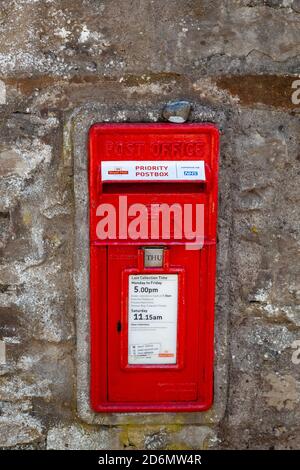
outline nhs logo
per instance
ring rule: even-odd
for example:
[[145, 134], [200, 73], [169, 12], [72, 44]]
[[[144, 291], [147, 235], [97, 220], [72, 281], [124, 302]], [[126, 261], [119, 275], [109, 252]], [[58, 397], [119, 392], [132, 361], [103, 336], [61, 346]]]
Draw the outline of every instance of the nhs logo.
[[177, 179], [181, 180], [192, 181], [206, 181], [205, 172], [205, 162], [202, 160], [198, 161], [194, 161], [190, 160], [192, 161], [178, 161], [177, 164]]

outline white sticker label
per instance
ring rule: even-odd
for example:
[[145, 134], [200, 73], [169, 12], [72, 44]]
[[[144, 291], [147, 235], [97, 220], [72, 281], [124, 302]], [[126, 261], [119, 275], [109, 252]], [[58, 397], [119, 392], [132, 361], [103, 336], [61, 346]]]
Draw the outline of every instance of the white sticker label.
[[177, 336], [178, 292], [178, 274], [163, 275], [129, 275], [128, 333], [128, 364], [176, 364]]
[[101, 161], [101, 177], [102, 181], [143, 181], [147, 180], [152, 181], [165, 181], [172, 180], [176, 181], [180, 180], [185, 181], [205, 181], [205, 168], [204, 161], [122, 161]]

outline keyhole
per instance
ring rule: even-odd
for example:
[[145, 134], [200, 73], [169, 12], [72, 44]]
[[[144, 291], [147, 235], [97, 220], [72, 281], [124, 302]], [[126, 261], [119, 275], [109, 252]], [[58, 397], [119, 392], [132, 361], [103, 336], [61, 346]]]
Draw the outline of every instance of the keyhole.
[[119, 320], [117, 323], [117, 332], [120, 333], [122, 329], [121, 321]]

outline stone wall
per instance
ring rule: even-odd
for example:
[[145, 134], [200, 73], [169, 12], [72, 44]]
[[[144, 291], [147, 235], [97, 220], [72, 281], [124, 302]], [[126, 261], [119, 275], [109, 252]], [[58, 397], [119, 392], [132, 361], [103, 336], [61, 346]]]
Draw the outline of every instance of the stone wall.
[[[0, 228], [0, 448], [103, 449], [274, 448], [279, 449], [300, 448], [300, 378], [299, 243], [299, 166], [300, 106], [292, 102], [293, 84], [300, 71], [300, 0], [139, 0], [12, 0], [0, 2]], [[75, 199], [80, 181], [76, 168], [78, 149], [85, 146], [85, 136], [81, 121], [88, 122], [87, 115], [113, 121], [158, 121], [166, 102], [179, 98], [189, 100], [194, 108], [190, 119], [215, 121], [221, 129], [219, 246], [216, 312], [216, 382], [224, 389], [215, 391], [220, 411], [206, 414], [204, 419], [191, 419], [185, 415], [172, 415], [142, 422], [140, 417], [115, 418], [108, 422], [87, 419], [79, 408], [84, 405], [77, 365], [81, 355], [76, 311], [81, 288], [76, 272], [80, 254], [76, 241], [83, 224], [75, 213]], [[80, 143], [73, 127], [79, 128]]]

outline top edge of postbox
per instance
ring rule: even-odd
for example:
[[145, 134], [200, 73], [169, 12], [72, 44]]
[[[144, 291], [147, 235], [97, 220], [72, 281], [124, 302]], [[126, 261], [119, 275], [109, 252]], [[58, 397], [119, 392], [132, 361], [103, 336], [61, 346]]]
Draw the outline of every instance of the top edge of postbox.
[[184, 123], [180, 124], [166, 123], [96, 123], [92, 124], [89, 130], [90, 137], [99, 134], [109, 134], [116, 131], [120, 133], [147, 134], [152, 133], [165, 133], [176, 134], [184, 132], [185, 134], [199, 132], [213, 134], [218, 138], [219, 132], [218, 127], [214, 124], [204, 122], [206, 123]]

